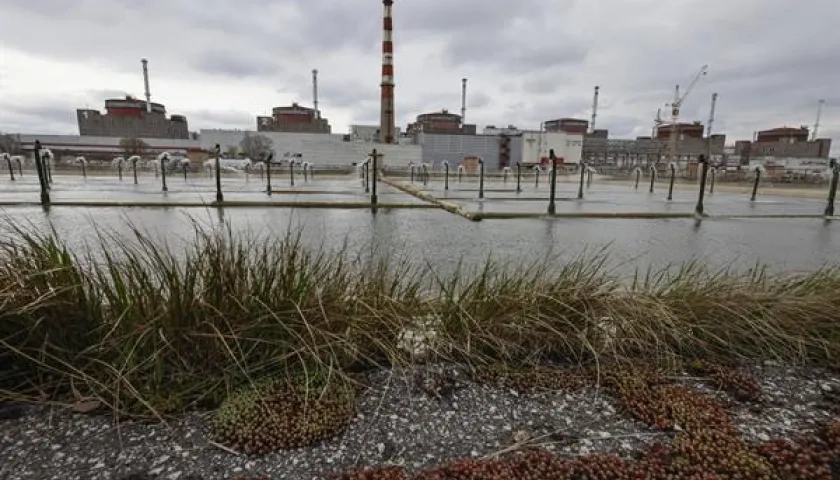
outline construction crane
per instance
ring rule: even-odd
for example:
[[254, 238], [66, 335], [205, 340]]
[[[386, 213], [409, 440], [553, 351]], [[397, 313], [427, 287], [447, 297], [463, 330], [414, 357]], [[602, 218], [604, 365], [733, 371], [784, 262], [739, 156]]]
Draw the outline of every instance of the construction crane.
[[826, 100], [819, 100], [815, 124], [813, 129], [811, 141], [816, 141], [820, 125], [822, 111], [825, 101]]
[[669, 151], [669, 162], [674, 162], [676, 157], [677, 137], [677, 126], [681, 107], [684, 102], [696, 85], [700, 78], [707, 75], [708, 65], [703, 65], [698, 73], [694, 77], [685, 92], [680, 96], [680, 86], [676, 85], [674, 99], [672, 103], [666, 105], [671, 107], [672, 118], [671, 119], [670, 146]]

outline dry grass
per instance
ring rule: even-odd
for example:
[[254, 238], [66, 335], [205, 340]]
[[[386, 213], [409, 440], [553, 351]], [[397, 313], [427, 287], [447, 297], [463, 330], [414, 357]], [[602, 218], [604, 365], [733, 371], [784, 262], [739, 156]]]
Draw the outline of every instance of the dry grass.
[[[559, 266], [543, 263], [507, 269], [490, 262], [475, 270], [460, 269], [444, 277], [425, 269], [305, 246], [297, 234], [278, 239], [234, 234], [229, 227], [210, 230], [196, 226], [193, 244], [183, 251], [164, 247], [136, 229], [129, 238], [100, 234], [88, 249], [72, 253], [53, 233], [33, 234], [21, 227], [0, 246], [0, 390], [35, 397], [97, 397], [118, 413], [155, 415], [218, 405], [235, 388], [272, 374], [307, 367], [335, 373], [335, 378], [377, 367], [420, 361], [452, 361], [476, 366], [560, 363], [592, 366], [617, 359], [662, 362], [699, 359], [729, 364], [745, 358], [840, 367], [840, 329], [836, 328], [840, 301], [840, 270], [831, 268], [801, 276], [772, 276], [758, 268], [746, 275], [708, 271], [693, 263], [677, 271], [650, 272], [628, 285], [608, 274], [606, 253], [600, 251]], [[398, 347], [406, 327], [417, 328], [420, 317], [435, 332], [421, 358]]]

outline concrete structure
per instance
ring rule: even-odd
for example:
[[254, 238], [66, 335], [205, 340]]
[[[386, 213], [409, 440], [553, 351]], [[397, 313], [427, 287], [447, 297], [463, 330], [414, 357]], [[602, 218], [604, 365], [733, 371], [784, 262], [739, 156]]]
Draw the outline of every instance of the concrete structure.
[[[487, 171], [495, 171], [508, 166], [514, 166], [517, 159], [521, 159], [522, 149], [522, 136], [475, 135], [428, 133], [423, 132], [418, 134], [418, 139], [422, 152], [422, 161], [439, 167], [446, 160], [454, 170], [468, 157], [479, 157], [484, 160]], [[505, 143], [507, 143], [508, 155], [502, 155]]]
[[521, 160], [522, 164], [539, 164], [549, 166], [549, 152], [553, 149], [558, 158], [562, 157], [564, 165], [575, 165], [581, 163], [584, 139], [582, 134], [559, 132], [549, 132], [530, 131], [522, 133], [522, 140], [523, 144]]
[[[379, 142], [380, 136], [380, 125], [361, 125], [355, 124], [350, 126], [349, 141], [374, 142]], [[397, 126], [396, 131], [397, 138], [401, 137], [401, 129]]]
[[257, 130], [261, 132], [281, 132], [304, 133], [314, 133], [327, 134], [331, 133], [331, 128], [327, 119], [320, 116], [320, 112], [315, 109], [301, 106], [297, 103], [294, 103], [290, 106], [272, 108], [272, 117], [261, 116], [257, 117]]
[[164, 105], [157, 103], [149, 103], [126, 95], [125, 99], [108, 99], [105, 103], [106, 112], [103, 116], [98, 110], [82, 109], [77, 109], [77, 119], [80, 135], [85, 136], [117, 137], [124, 138], [156, 138], [189, 139], [190, 135], [186, 118], [181, 115], [173, 115], [167, 119]]
[[[679, 123], [675, 124], [678, 140], [693, 139], [700, 139], [704, 138], [705, 132], [705, 127], [699, 120], [698, 122], [688, 123]], [[656, 128], [656, 139], [669, 141], [674, 125], [668, 123], [664, 123]]]
[[[275, 159], [281, 159], [288, 153], [301, 153], [303, 161], [309, 161], [321, 166], [349, 166], [363, 161], [374, 148], [385, 155], [383, 162], [387, 168], [405, 168], [411, 163], [419, 163], [422, 159], [421, 146], [413, 145], [391, 144], [387, 145], [348, 141], [347, 135], [281, 132], [248, 132], [252, 134], [259, 134], [268, 137], [272, 142]], [[218, 143], [224, 152], [232, 146], [238, 147], [246, 132], [241, 130], [201, 130], [200, 139], [201, 148], [208, 150]]]
[[[20, 134], [14, 135], [25, 152], [31, 152], [34, 148], [34, 142], [39, 139], [43, 146], [50, 149], [58, 159], [65, 157], [74, 158], [78, 156], [83, 156], [90, 161], [98, 160], [109, 161], [116, 156], [124, 156], [125, 152], [120, 145], [121, 138], [116, 137], [61, 135]], [[147, 144], [147, 150], [142, 156], [147, 159], [152, 159], [160, 153], [166, 151], [176, 155], [182, 155], [196, 160], [206, 157], [201, 148], [198, 140], [186, 139], [142, 138], [143, 142]]]
[[[630, 168], [641, 165], [658, 164], [663, 168], [667, 167], [670, 144], [670, 140], [645, 137], [640, 137], [634, 140], [630, 139], [610, 139], [606, 130], [600, 130], [584, 138], [582, 157], [584, 161], [592, 165], [613, 166], [620, 168]], [[712, 135], [709, 141], [703, 138], [688, 137], [677, 141], [675, 162], [682, 165], [696, 160], [699, 155], [705, 155], [710, 148], [712, 161], [719, 164], [725, 162], [724, 149], [726, 139], [725, 135]]]
[[394, 90], [395, 86], [394, 80], [393, 49], [393, 27], [392, 12], [393, 0], [383, 0], [383, 32], [381, 82], [380, 141], [384, 144], [392, 144], [397, 140], [396, 129]]
[[454, 114], [445, 109], [438, 112], [427, 113], [418, 115], [415, 122], [408, 125], [406, 131], [406, 135], [415, 136], [421, 133], [455, 134], [476, 135], [476, 125], [467, 125], [462, 123], [462, 119], [460, 115]]

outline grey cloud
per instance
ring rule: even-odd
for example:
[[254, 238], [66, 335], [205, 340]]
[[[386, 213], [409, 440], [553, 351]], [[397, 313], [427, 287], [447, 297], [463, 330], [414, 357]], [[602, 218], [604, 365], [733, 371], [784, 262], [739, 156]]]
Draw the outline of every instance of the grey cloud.
[[197, 130], [203, 128], [220, 128], [243, 129], [251, 129], [255, 128], [257, 114], [239, 110], [203, 110], [190, 110], [183, 112], [188, 120], [191, 130]]
[[199, 54], [190, 64], [199, 72], [214, 75], [221, 75], [236, 78], [241, 78], [265, 75], [277, 75], [279, 70], [270, 57], [252, 54], [246, 51], [214, 50], [208, 50]]
[[[656, 110], [670, 99], [674, 83], [686, 85], [702, 63], [711, 68], [684, 105], [683, 119], [707, 121], [710, 93], [720, 93], [718, 123], [731, 140], [750, 137], [751, 131], [783, 124], [813, 123], [818, 98], [828, 99], [823, 121], [825, 134], [837, 135], [840, 101], [834, 87], [840, 75], [840, 30], [833, 24], [840, 15], [840, 3], [835, 0], [809, 0], [807, 8], [782, 0], [753, 0], [668, 3], [655, 2], [523, 0], [397, 1], [395, 7], [397, 82], [397, 110], [401, 124], [424, 111], [459, 108], [458, 86], [449, 86], [455, 71], [482, 86], [468, 93], [469, 121], [536, 127], [542, 119], [560, 116], [588, 116], [592, 85], [602, 85], [602, 112], [598, 124], [618, 135], [648, 133]], [[331, 108], [347, 110], [351, 118], [376, 123], [379, 116], [378, 65], [382, 3], [338, 0], [171, 1], [162, 0], [93, 2], [78, 0], [5, 0], [0, 18], [0, 38], [4, 47], [48, 59], [65, 59], [139, 74], [139, 57], [149, 57], [158, 83], [171, 78], [200, 78], [211, 72], [218, 83], [245, 76], [273, 85], [284, 84], [282, 91], [308, 104], [311, 100], [310, 68], [321, 69], [321, 103], [327, 116]], [[32, 128], [31, 115], [43, 115], [43, 125], [62, 125], [75, 132], [73, 112], [79, 103], [67, 105], [71, 121], [42, 110], [42, 102], [28, 101], [26, 115], [16, 110], [0, 119], [4, 127]], [[193, 106], [190, 123], [238, 124], [237, 114], [222, 118]], [[50, 35], [31, 35], [31, 25], [37, 24]], [[102, 102], [96, 93], [82, 92], [86, 99]], [[14, 92], [3, 90], [3, 98], [15, 97]]]

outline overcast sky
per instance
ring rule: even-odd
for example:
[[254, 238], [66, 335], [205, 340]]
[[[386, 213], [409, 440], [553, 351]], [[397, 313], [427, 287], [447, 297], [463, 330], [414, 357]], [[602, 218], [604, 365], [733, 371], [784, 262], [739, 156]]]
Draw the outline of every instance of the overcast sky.
[[[764, 127], [814, 125], [818, 99], [826, 99], [820, 135], [840, 139], [840, 2], [836, 0], [478, 0], [395, 0], [394, 11], [397, 120], [402, 127], [419, 113], [444, 109], [459, 112], [461, 77], [469, 78], [467, 123], [537, 129], [541, 120], [570, 116], [589, 118], [594, 85], [602, 86], [598, 128], [609, 128], [614, 138], [649, 134], [656, 111], [671, 98], [675, 83], [687, 84], [704, 63], [710, 69], [685, 102], [682, 120], [708, 120], [711, 93], [720, 93], [714, 131], [727, 133], [730, 143]], [[382, 2], [363, 0], [0, 0], [0, 131], [76, 134], [75, 108], [104, 108], [103, 99], [127, 93], [143, 97], [140, 58], [150, 59], [152, 100], [166, 104], [169, 113], [186, 114], [192, 131], [204, 128], [255, 129], [255, 117], [292, 101], [312, 105], [311, 69], [319, 69], [321, 111], [337, 132], [346, 132], [350, 123], [378, 123]]]

